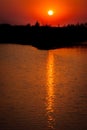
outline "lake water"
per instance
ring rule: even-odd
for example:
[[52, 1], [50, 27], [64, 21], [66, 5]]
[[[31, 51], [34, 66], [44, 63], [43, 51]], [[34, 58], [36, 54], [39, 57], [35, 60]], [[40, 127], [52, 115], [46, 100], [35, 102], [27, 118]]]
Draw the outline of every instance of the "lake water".
[[33, 47], [29, 46], [16, 45], [16, 44], [12, 45], [8, 44], [9, 45], [0, 45], [0, 130], [87, 130], [87, 47], [83, 47], [65, 48], [58, 49], [46, 51], [39, 50]]

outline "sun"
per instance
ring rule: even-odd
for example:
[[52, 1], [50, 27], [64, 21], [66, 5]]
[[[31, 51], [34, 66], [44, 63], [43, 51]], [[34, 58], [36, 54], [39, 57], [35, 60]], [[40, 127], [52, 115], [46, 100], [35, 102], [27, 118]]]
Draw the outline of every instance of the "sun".
[[48, 10], [48, 15], [51, 16], [54, 14], [53, 10]]

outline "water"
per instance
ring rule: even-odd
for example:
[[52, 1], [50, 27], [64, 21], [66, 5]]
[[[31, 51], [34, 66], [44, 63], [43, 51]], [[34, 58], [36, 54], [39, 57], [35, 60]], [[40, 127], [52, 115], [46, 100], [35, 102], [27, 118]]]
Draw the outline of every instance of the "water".
[[47, 51], [42, 51], [37, 49], [30, 46], [12, 45], [0, 45], [0, 130], [87, 130], [87, 47], [69, 48], [65, 48]]

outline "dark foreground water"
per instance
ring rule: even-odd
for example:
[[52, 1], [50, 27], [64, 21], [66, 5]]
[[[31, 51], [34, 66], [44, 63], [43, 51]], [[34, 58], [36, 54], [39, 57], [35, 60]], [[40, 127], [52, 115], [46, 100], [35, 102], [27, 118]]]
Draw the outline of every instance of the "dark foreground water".
[[0, 130], [87, 130], [87, 47], [69, 48], [59, 49], [47, 51], [41, 51], [29, 46], [13, 45], [0, 45]]

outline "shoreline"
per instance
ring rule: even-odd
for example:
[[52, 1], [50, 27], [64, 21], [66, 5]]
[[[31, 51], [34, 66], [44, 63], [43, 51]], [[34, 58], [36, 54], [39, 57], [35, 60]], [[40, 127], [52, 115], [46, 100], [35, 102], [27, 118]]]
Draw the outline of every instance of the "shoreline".
[[80, 46], [82, 42], [86, 42], [87, 40], [87, 24], [75, 25], [66, 26], [62, 27], [58, 27], [42, 26], [27, 26], [29, 25], [23, 26], [13, 26], [5, 24], [1, 24], [0, 27], [0, 44], [3, 43], [3, 44], [6, 43], [26, 45], [31, 45], [39, 49], [43, 50], [47, 50], [60, 48], [65, 47]]

